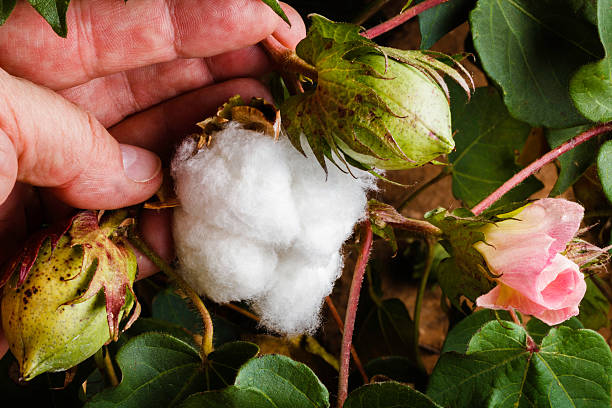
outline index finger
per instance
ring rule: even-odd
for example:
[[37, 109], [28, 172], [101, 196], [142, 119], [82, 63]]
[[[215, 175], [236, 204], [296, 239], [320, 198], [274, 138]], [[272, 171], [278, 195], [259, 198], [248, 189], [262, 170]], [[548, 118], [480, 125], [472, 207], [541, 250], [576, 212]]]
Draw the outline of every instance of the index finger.
[[[20, 2], [6, 24], [0, 27], [0, 67], [12, 74], [57, 90], [81, 84], [95, 78], [135, 68], [172, 60], [178, 58], [207, 57], [242, 48], [260, 41], [286, 23], [260, 0], [156, 0], [144, 1], [72, 0], [67, 15], [68, 35], [66, 39], [58, 37], [40, 16], [25, 2]], [[290, 30], [284, 28], [278, 31], [281, 42], [294, 47], [304, 34], [303, 21], [292, 18], [296, 22]]]

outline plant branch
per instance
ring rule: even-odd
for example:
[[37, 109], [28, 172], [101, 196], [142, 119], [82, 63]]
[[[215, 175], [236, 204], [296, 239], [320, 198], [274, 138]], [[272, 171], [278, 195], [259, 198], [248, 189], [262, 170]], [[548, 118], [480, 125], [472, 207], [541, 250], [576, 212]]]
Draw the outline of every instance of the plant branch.
[[273, 62], [281, 73], [290, 73], [301, 74], [315, 81], [317, 80], [318, 76], [316, 68], [302, 59], [292, 50], [286, 47], [271, 35], [260, 42], [263, 47]]
[[256, 322], [260, 322], [260, 318], [254, 314], [249, 311], [242, 308], [232, 303], [226, 303], [222, 305], [236, 312], [241, 314], [246, 317]]
[[426, 189], [432, 185], [443, 179], [450, 174], [448, 167], [445, 167], [438, 175], [426, 182], [422, 184], [415, 190], [406, 195], [402, 200], [401, 204], [397, 208], [399, 212], [405, 209], [407, 205], [421, 193]]
[[[341, 334], [343, 334], [344, 326], [340, 316], [330, 296], [325, 297], [325, 301], [336, 323]], [[365, 384], [369, 383], [369, 379], [366, 372], [356, 351], [353, 345], [351, 345], [351, 355], [356, 366], [361, 376], [364, 383]]]
[[362, 35], [368, 39], [372, 39], [385, 33], [395, 28], [423, 12], [440, 4], [447, 2], [448, 0], [426, 0], [410, 8], [404, 12], [391, 19], [365, 31]]
[[171, 279], [176, 282], [179, 287], [189, 298], [195, 306], [202, 318], [204, 326], [203, 340], [200, 353], [203, 362], [206, 361], [206, 357], [213, 351], [213, 325], [211, 317], [202, 300], [199, 296], [179, 274], [164, 260], [152, 249], [148, 246], [140, 236], [135, 232], [135, 226], [131, 227], [128, 234], [128, 239], [134, 247], [148, 258], [163, 272]]
[[364, 275], [368, 261], [373, 239], [373, 235], [370, 221], [366, 219], [362, 225], [362, 242], [360, 252], [355, 267], [349, 294], [343, 332], [341, 350], [338, 395], [338, 408], [342, 407], [348, 395], [348, 386], [350, 351], [354, 329], [356, 314], [358, 306], [361, 287]]
[[105, 372], [107, 375], [111, 386], [116, 387], [119, 383], [118, 377], [117, 376], [112, 362], [110, 358], [110, 354], [108, 350], [108, 349], [105, 348], [104, 353], [104, 364]]
[[603, 133], [612, 131], [612, 122], [607, 122], [584, 132], [547, 153], [517, 173], [500, 187], [474, 207], [471, 211], [476, 215], [481, 213], [492, 205], [507, 193], [545, 165], [551, 162], [563, 154], [571, 150], [577, 146]]
[[414, 322], [414, 351], [417, 364], [419, 369], [423, 373], [427, 373], [421, 358], [419, 343], [420, 331], [419, 331], [422, 306], [424, 296], [427, 284], [432, 267], [434, 258], [435, 242], [430, 236], [426, 241], [428, 248], [428, 254], [425, 268], [416, 297], [414, 314], [413, 318]]

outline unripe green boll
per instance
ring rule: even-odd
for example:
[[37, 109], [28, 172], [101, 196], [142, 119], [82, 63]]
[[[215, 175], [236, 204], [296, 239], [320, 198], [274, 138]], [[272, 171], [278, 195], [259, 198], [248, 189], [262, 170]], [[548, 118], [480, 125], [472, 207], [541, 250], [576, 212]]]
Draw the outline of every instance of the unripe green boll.
[[[45, 372], [66, 370], [78, 364], [92, 355], [106, 343], [116, 337], [115, 328], [109, 330], [108, 302], [113, 303], [113, 298], [117, 293], [121, 296], [117, 317], [112, 326], [134, 306], [134, 297], [125, 290], [108, 290], [114, 278], [119, 287], [128, 284], [131, 288], [136, 272], [136, 259], [132, 251], [108, 239], [102, 230], [98, 229], [95, 212], [84, 212], [75, 217], [72, 229], [58, 237], [46, 237], [34, 242], [35, 259], [24, 281], [19, 285], [20, 275], [15, 273], [3, 288], [1, 308], [3, 329], [11, 350], [19, 365], [21, 378], [27, 381]], [[88, 242], [76, 243], [87, 229], [73, 226], [84, 220], [95, 221], [95, 227], [90, 223], [92, 229], [84, 234], [88, 238], [95, 238]], [[85, 255], [98, 247], [94, 261]], [[120, 257], [109, 263], [100, 257]], [[98, 281], [109, 280], [103, 283], [104, 291], [100, 291]], [[112, 271], [106, 270], [109, 265], [121, 266]]]

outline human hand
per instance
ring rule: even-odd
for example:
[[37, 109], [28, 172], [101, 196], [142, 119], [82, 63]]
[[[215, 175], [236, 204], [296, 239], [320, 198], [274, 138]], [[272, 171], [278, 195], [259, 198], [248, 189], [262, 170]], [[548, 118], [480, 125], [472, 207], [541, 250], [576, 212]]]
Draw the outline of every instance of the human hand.
[[[268, 91], [255, 78], [270, 69], [268, 58], [255, 44], [271, 34], [292, 49], [305, 34], [303, 22], [293, 9], [284, 7], [292, 23], [291, 29], [260, 0], [224, 0], [221, 7], [215, 0], [193, 0], [146, 2], [134, 0], [126, 3], [101, 0], [73, 0], [68, 11], [68, 39], [57, 37], [43, 19], [27, 4], [20, 2], [6, 24], [0, 28], [0, 233], [0, 265], [18, 249], [30, 230], [64, 217], [75, 208], [112, 209], [139, 203], [151, 196], [160, 187], [162, 163], [168, 160], [176, 140], [190, 132], [192, 124], [213, 113], [217, 107], [233, 95], [269, 97]], [[145, 238], [163, 257], [172, 258], [169, 213], [148, 211], [144, 214], [140, 224]], [[156, 268], [139, 256], [139, 277], [149, 276]], [[7, 350], [0, 333], [0, 357]]]

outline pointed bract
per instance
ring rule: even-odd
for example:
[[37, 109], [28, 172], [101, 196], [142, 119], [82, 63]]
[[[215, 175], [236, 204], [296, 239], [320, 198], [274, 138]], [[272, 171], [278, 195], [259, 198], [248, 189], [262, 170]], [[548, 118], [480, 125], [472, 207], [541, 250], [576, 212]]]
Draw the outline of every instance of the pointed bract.
[[[336, 158], [348, 167], [345, 155], [360, 164], [359, 168], [402, 169], [420, 166], [453, 149], [447, 86], [439, 72], [449, 75], [469, 93], [473, 85], [470, 77], [464, 78], [461, 74], [466, 72], [459, 62], [442, 54], [417, 51], [405, 51], [380, 46], [360, 35], [361, 27], [344, 23], [335, 23], [317, 15], [312, 15], [312, 25], [307, 36], [297, 47], [297, 54], [317, 69], [317, 83], [315, 89], [288, 98], [281, 107], [284, 126], [293, 145], [301, 152], [301, 135], [306, 135], [306, 139], [319, 163], [325, 169], [324, 156], [333, 162]], [[450, 60], [460, 71], [444, 63], [439, 59]]]

